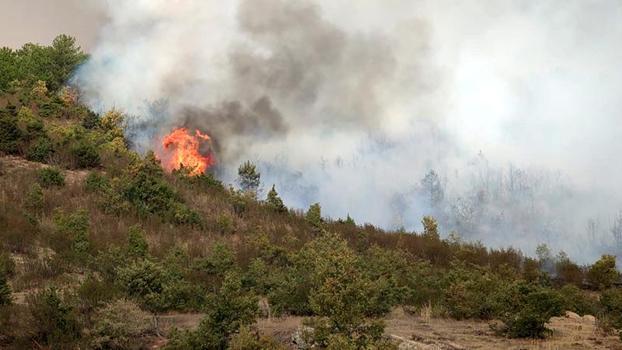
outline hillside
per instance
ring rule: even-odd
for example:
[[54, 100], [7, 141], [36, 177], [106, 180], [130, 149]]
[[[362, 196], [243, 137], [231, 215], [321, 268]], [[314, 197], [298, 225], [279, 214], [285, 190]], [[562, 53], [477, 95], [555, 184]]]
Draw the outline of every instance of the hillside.
[[[440, 232], [434, 217], [422, 217], [423, 232], [390, 232], [348, 219], [323, 218], [320, 203], [304, 211], [288, 208], [278, 195], [278, 183], [265, 197], [257, 192], [262, 176], [251, 161], [240, 166], [238, 184], [224, 184], [208, 171], [194, 176], [192, 169], [182, 167], [166, 172], [156, 153], [137, 154], [125, 134], [125, 120], [130, 117], [115, 109], [99, 115], [80, 103], [79, 92], [57, 83], [68, 77], [55, 77], [52, 85], [32, 71], [0, 86], [0, 243], [0, 348], [105, 349], [164, 347], [168, 349], [278, 349], [295, 347], [291, 340], [296, 333], [299, 346], [333, 349], [447, 348], [622, 349], [616, 330], [622, 328], [622, 292], [614, 256], [605, 256], [590, 266], [578, 266], [562, 253], [554, 258], [546, 246], [540, 246], [538, 258], [527, 257], [514, 248], [493, 249]], [[61, 55], [75, 55], [73, 48]]]

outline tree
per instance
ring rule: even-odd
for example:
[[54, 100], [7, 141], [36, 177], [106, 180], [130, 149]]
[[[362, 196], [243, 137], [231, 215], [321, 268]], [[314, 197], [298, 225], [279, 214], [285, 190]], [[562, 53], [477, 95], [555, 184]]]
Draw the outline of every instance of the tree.
[[317, 228], [321, 228], [322, 222], [321, 211], [321, 207], [319, 203], [313, 203], [309, 208], [305, 216], [306, 220]]
[[270, 206], [271, 207], [278, 212], [286, 212], [288, 208], [284, 205], [282, 200], [279, 196], [275, 188], [275, 187], [274, 183], [273, 185], [267, 196], [267, 201]]
[[616, 257], [611, 255], [604, 255], [590, 267], [587, 273], [587, 280], [593, 288], [601, 290], [611, 288], [620, 278], [620, 274], [616, 268]]
[[231, 336], [238, 332], [242, 326], [249, 325], [254, 322], [258, 311], [257, 298], [253, 295], [243, 290], [240, 276], [236, 273], [232, 272], [227, 274], [219, 291], [215, 294], [208, 296], [205, 309], [206, 314], [195, 331], [188, 331], [181, 333], [174, 333], [166, 349], [170, 350], [193, 349], [202, 349], [215, 350], [226, 349]]
[[238, 181], [243, 191], [256, 195], [260, 184], [260, 174], [257, 170], [255, 165], [251, 161], [246, 161], [239, 167], [238, 172]]
[[434, 208], [438, 207], [444, 199], [444, 192], [439, 175], [433, 170], [430, 170], [421, 181], [422, 189], [423, 187], [424, 192], [428, 198], [430, 205]]
[[423, 235], [427, 237], [438, 239], [440, 238], [440, 236], [438, 230], [438, 224], [436, 220], [432, 217], [430, 216], [426, 216], [422, 219], [422, 223], [424, 230]]
[[145, 258], [148, 253], [148, 244], [145, 238], [145, 234], [143, 230], [137, 225], [130, 227], [128, 234], [128, 245], [127, 247], [129, 256], [135, 258]]
[[67, 35], [61, 34], [53, 40], [50, 50], [50, 57], [51, 71], [53, 74], [49, 83], [52, 89], [56, 90], [60, 88], [70, 76], [75, 68], [87, 58], [87, 55], [83, 53], [80, 47], [76, 43], [76, 39]]
[[10, 83], [17, 78], [17, 56], [15, 52], [11, 49], [7, 47], [2, 47], [0, 50], [0, 91], [6, 91], [10, 87]]

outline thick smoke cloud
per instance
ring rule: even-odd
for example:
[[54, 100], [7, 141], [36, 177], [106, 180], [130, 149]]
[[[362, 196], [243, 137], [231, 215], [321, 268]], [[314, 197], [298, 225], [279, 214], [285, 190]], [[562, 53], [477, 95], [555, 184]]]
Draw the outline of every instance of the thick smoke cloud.
[[[108, 0], [108, 22], [101, 30], [90, 61], [80, 69], [74, 80], [89, 105], [101, 111], [115, 107], [133, 116], [130, 128], [133, 142], [140, 151], [156, 147], [154, 140], [176, 126], [185, 125], [203, 128], [213, 136], [222, 177], [233, 182], [238, 164], [247, 158], [259, 163], [265, 185], [275, 183], [287, 204], [303, 208], [319, 200], [326, 215], [342, 217], [349, 213], [354, 219], [390, 228], [418, 229], [421, 215], [436, 214], [446, 231], [456, 230], [465, 237], [499, 247], [511, 244], [531, 254], [538, 243], [545, 243], [585, 262], [604, 252], [615, 252], [615, 242], [610, 230], [621, 204], [619, 150], [622, 75], [615, 69], [622, 55], [622, 4], [606, 1], [432, 1], [364, 0], [353, 2], [318, 0], [242, 0], [225, 2], [212, 0], [142, 0], [134, 1]], [[438, 175], [435, 188], [442, 196], [430, 196], [429, 182], [421, 181], [432, 168]]]

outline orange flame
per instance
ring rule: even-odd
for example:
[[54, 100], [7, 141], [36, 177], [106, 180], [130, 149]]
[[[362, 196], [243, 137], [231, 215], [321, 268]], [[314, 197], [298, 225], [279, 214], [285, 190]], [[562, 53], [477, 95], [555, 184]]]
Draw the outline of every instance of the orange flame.
[[210, 166], [214, 164], [214, 160], [211, 154], [205, 155], [201, 154], [200, 150], [203, 143], [210, 143], [210, 137], [196, 129], [193, 136], [187, 128], [177, 128], [164, 137], [162, 143], [165, 155], [161, 159], [163, 167], [168, 171], [172, 171], [184, 167], [190, 170], [190, 175], [199, 175], [204, 173]]

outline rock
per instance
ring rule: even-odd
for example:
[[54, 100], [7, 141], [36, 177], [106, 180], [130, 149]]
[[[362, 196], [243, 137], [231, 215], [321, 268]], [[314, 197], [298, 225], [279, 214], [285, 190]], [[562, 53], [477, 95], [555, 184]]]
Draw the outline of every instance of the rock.
[[584, 315], [583, 318], [584, 322], [592, 324], [595, 324], [596, 322], [596, 318], [592, 315]]
[[575, 320], [582, 320], [582, 317], [579, 315], [575, 313], [570, 311], [566, 311], [565, 316], [567, 318]]

